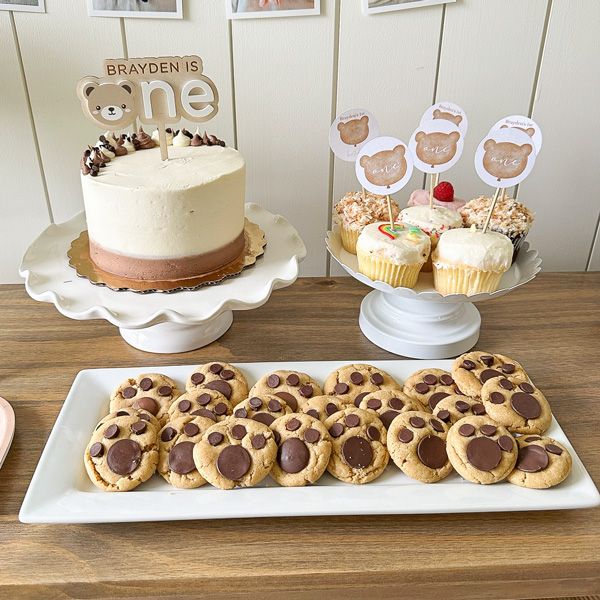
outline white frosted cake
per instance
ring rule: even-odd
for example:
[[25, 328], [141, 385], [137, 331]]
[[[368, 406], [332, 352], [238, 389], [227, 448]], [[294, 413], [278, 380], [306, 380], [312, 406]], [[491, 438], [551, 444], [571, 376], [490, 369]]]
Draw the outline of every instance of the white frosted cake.
[[[224, 147], [211, 135], [212, 145], [169, 146], [169, 160], [162, 162], [159, 147], [150, 147], [149, 136], [143, 133], [138, 137], [111, 139], [83, 155], [81, 180], [89, 237], [91, 259], [104, 271], [131, 279], [148, 280], [173, 280], [193, 277], [214, 271], [239, 258], [244, 250], [245, 161], [240, 153], [232, 148]], [[92, 166], [108, 158], [101, 169]], [[145, 149], [139, 145], [140, 140], [148, 144]], [[134, 151], [134, 141], [139, 147]]]

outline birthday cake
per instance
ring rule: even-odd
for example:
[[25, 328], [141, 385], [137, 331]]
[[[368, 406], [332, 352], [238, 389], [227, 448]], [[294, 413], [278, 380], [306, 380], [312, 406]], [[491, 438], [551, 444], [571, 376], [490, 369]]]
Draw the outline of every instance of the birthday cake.
[[115, 136], [107, 133], [83, 155], [81, 180], [88, 230], [91, 260], [102, 270], [125, 278], [140, 280], [176, 280], [194, 277], [217, 270], [240, 257], [245, 249], [244, 225], [245, 175], [245, 160], [237, 150], [227, 147], [214, 136], [193, 136], [183, 130], [177, 134], [188, 140], [185, 145], [169, 132], [169, 160], [161, 160], [160, 149], [150, 136], [141, 130], [138, 134]]

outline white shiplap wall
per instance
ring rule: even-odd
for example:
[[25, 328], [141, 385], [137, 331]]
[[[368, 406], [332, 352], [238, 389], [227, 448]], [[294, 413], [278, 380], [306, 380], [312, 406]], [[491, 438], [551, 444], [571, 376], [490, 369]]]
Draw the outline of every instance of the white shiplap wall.
[[[209, 128], [240, 148], [248, 162], [248, 198], [288, 217], [298, 228], [310, 251], [302, 270], [305, 275], [323, 275], [330, 271], [323, 240], [332, 203], [356, 185], [351, 164], [330, 160], [326, 134], [333, 114], [350, 107], [364, 106], [376, 113], [383, 131], [407, 140], [423, 111], [434, 100], [453, 100], [465, 107], [471, 127], [462, 160], [448, 175], [462, 198], [486, 191], [471, 166], [473, 150], [490, 125], [503, 114], [532, 112], [544, 131], [544, 149], [532, 174], [519, 190], [519, 197], [538, 213], [531, 238], [543, 254], [546, 270], [600, 269], [600, 238], [593, 247], [600, 209], [595, 171], [600, 125], [593, 108], [600, 93], [600, 2], [581, 0], [460, 0], [456, 3], [364, 17], [358, 0], [322, 0], [322, 16], [227, 22], [223, 0], [184, 0], [184, 21], [88, 18], [83, 0], [46, 0], [47, 14], [0, 12], [0, 121], [6, 142], [0, 146], [0, 244], [0, 282], [18, 281], [17, 267], [25, 247], [51, 220], [64, 221], [82, 208], [78, 169], [81, 149], [98, 136], [98, 130], [82, 116], [74, 90], [76, 81], [85, 74], [99, 74], [105, 57], [196, 53], [204, 58], [205, 70], [217, 83], [221, 94], [220, 112]], [[412, 189], [422, 184], [422, 176], [417, 174], [397, 199], [403, 204]]]

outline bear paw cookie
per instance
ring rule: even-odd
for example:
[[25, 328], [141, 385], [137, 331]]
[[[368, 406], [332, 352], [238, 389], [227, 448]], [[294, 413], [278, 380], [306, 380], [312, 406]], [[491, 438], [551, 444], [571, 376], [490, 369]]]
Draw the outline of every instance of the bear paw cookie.
[[400, 414], [409, 411], [417, 411], [423, 409], [420, 403], [410, 398], [399, 389], [386, 389], [381, 391], [372, 392], [363, 397], [358, 408], [375, 411], [386, 429], [389, 430], [392, 421]]
[[372, 392], [390, 388], [397, 389], [399, 386], [395, 380], [388, 374], [384, 371], [368, 364], [350, 364], [339, 368], [329, 374], [324, 385], [324, 393], [327, 395], [335, 395], [341, 400], [346, 403], [353, 403], [357, 408], [365, 396]]
[[292, 411], [296, 412], [306, 401], [314, 396], [322, 395], [321, 387], [308, 374], [295, 371], [279, 370], [267, 374], [260, 378], [250, 391], [249, 396], [262, 396], [266, 394], [271, 394], [276, 396], [285, 401]]
[[334, 396], [321, 395], [323, 396], [316, 396], [308, 400], [301, 408], [301, 412], [309, 415], [324, 422], [333, 414], [341, 410], [347, 405]]
[[234, 406], [243, 400], [248, 397], [248, 386], [247, 381], [243, 373], [237, 368], [227, 363], [213, 362], [198, 366], [189, 377], [186, 383], [186, 390], [189, 392], [194, 392], [201, 388], [206, 388], [220, 392]]
[[405, 382], [403, 390], [406, 395], [418, 401], [424, 407], [420, 410], [432, 411], [436, 406], [438, 402], [450, 395], [460, 393], [450, 373], [441, 369], [432, 368], [428, 369], [421, 369], [412, 374]]
[[481, 416], [486, 414], [485, 407], [479, 399], [475, 399], [468, 396], [454, 394], [445, 397], [437, 403], [433, 411], [434, 416], [448, 425], [452, 425], [461, 419], [467, 416]]
[[174, 401], [171, 406], [168, 413], [168, 419], [171, 420], [183, 416], [199, 416], [210, 419], [214, 422], [222, 420], [226, 418], [232, 414], [232, 407], [230, 402], [219, 392], [215, 390], [199, 388], [198, 390], [191, 392], [187, 392]]
[[268, 426], [276, 419], [293, 411], [291, 409], [283, 399], [271, 394], [266, 394], [261, 396], [254, 396], [245, 400], [236, 406], [234, 413], [235, 418], [248, 418], [262, 423]]

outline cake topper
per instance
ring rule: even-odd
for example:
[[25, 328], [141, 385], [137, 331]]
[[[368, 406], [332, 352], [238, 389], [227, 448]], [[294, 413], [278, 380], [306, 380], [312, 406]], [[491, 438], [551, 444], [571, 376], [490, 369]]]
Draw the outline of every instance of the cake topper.
[[348, 162], [354, 162], [362, 146], [375, 137], [379, 136], [379, 127], [376, 118], [369, 111], [362, 109], [350, 109], [338, 115], [331, 125], [329, 133], [329, 144], [331, 149], [338, 158]]
[[404, 187], [411, 177], [413, 170], [413, 162], [411, 154], [404, 142], [393, 137], [381, 136], [370, 141], [362, 147], [355, 161], [355, 169], [357, 178], [364, 188], [377, 195], [385, 195], [387, 200], [390, 224], [390, 228], [394, 229], [394, 221], [391, 203], [390, 195], [397, 192]]
[[218, 91], [213, 81], [204, 74], [202, 59], [196, 55], [186, 56], [152, 57], [124, 59], [108, 59], [104, 61], [104, 76], [99, 78], [91, 76], [85, 77], [78, 82], [77, 91], [85, 115], [105, 130], [117, 130], [132, 124], [137, 117], [141, 123], [157, 123], [162, 160], [168, 159], [165, 127], [167, 123], [175, 123], [184, 118], [198, 123], [212, 119], [218, 112]]
[[463, 137], [466, 135], [468, 128], [468, 122], [466, 114], [460, 106], [452, 102], [444, 101], [435, 104], [428, 108], [424, 113], [421, 119], [421, 123], [432, 120], [445, 120], [450, 122], [457, 126]]
[[475, 168], [478, 175], [485, 183], [496, 188], [483, 230], [486, 231], [500, 193], [507, 188], [518, 184], [526, 178], [533, 168], [536, 158], [536, 150], [532, 138], [520, 128], [506, 127], [507, 128], [492, 129], [479, 144], [475, 154]]
[[536, 156], [539, 155], [542, 145], [542, 134], [541, 129], [537, 123], [528, 117], [520, 115], [511, 115], [501, 119], [491, 127], [490, 132], [501, 129], [512, 128], [519, 129], [531, 137], [536, 152]]

